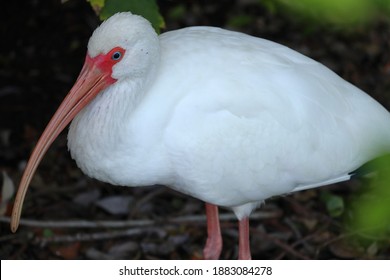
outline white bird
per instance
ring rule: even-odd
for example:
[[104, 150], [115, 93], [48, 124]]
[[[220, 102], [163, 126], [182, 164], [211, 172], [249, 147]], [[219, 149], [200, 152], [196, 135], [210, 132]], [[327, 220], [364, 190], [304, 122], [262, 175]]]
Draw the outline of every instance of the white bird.
[[29, 160], [21, 181], [12, 215], [11, 230], [15, 231], [18, 227], [23, 201], [30, 181], [40, 161], [51, 144], [62, 130], [71, 122], [68, 137], [68, 145], [71, 155], [83, 172], [96, 179], [116, 185], [131, 186], [145, 186], [161, 184], [206, 202], [208, 222], [208, 239], [204, 250], [205, 258], [219, 258], [222, 246], [217, 206], [231, 207], [239, 221], [239, 259], [250, 259], [248, 217], [266, 198], [350, 179], [350, 173], [368, 161], [390, 150], [390, 114], [380, 104], [321, 64], [291, 49], [276, 43], [244, 34], [213, 27], [190, 27], [157, 35], [148, 21], [139, 16], [127, 12], [116, 14], [101, 24], [90, 37], [85, 63], [75, 84], [54, 115], [39, 140]]

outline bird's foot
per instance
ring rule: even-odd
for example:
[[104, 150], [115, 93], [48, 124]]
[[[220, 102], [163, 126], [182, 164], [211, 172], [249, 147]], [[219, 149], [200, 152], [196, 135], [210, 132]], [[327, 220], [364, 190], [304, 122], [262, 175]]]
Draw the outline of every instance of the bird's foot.
[[205, 260], [218, 260], [221, 254], [222, 248], [222, 239], [220, 239], [208, 238], [205, 246], [203, 250], [203, 255]]

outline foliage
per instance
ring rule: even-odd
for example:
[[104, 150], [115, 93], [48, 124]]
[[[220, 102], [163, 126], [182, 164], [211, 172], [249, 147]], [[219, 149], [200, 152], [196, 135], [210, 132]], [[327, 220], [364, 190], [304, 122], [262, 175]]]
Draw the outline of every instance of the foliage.
[[135, 14], [141, 15], [145, 18], [150, 21], [157, 33], [160, 33], [160, 29], [165, 27], [164, 19], [159, 12], [158, 6], [155, 0], [141, 0], [143, 1], [135, 0], [125, 0], [127, 1], [119, 0], [88, 0], [91, 5], [99, 16], [101, 20], [107, 19], [109, 17], [118, 12], [129, 11]]
[[344, 210], [344, 201], [342, 197], [338, 195], [336, 195], [326, 191], [324, 191], [321, 195], [321, 200], [325, 203], [328, 213], [333, 217], [337, 217], [343, 214]]
[[369, 23], [377, 19], [379, 14], [390, 14], [390, 0], [301, 0], [297, 1], [283, 0], [263, 0], [259, 2], [273, 12], [282, 10], [294, 17], [303, 19], [307, 22], [317, 24], [329, 25], [333, 27], [344, 28]]
[[351, 204], [353, 209], [352, 216], [350, 219], [351, 229], [358, 231], [362, 231], [367, 234], [380, 237], [390, 233], [390, 156], [384, 156], [364, 166], [365, 169], [376, 170], [378, 174], [369, 178], [367, 182], [366, 190], [355, 199]]
[[[283, 12], [297, 19], [303, 20], [310, 30], [310, 25], [326, 25], [330, 27], [342, 28], [346, 28], [369, 23], [377, 19], [380, 14], [390, 15], [390, 0], [301, 0], [297, 1], [283, 0], [258, 0], [258, 3], [263, 6], [271, 13]], [[156, 0], [87, 0], [99, 16], [103, 20], [118, 12], [125, 11], [130, 11], [133, 13], [141, 15], [150, 21], [157, 32], [159, 33], [161, 28], [165, 27], [164, 19], [159, 12], [158, 6]], [[235, 18], [231, 18], [228, 25], [235, 26], [240, 26], [253, 22], [249, 15], [242, 15]], [[177, 7], [183, 7], [181, 4]]]
[[105, 0], [87, 0], [95, 11], [96, 11], [98, 14], [103, 6], [104, 8], [105, 2]]

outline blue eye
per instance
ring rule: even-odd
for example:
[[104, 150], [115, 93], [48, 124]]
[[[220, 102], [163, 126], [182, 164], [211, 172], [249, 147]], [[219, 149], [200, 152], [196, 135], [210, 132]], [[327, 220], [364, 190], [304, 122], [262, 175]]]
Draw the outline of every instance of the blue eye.
[[113, 53], [111, 57], [112, 60], [118, 60], [122, 57], [122, 53], [119, 51], [117, 51]]

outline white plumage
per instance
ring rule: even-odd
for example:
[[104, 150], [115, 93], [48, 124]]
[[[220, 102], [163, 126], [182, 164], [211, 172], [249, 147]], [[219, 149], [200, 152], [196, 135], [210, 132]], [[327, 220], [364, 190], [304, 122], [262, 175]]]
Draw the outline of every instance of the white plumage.
[[232, 208], [239, 220], [246, 218], [254, 208], [269, 197], [350, 179], [349, 173], [368, 161], [390, 150], [390, 116], [388, 111], [366, 94], [337, 75], [321, 64], [282, 45], [243, 34], [212, 27], [191, 27], [165, 33], [158, 37], [147, 21], [129, 13], [119, 13], [107, 20], [93, 33], [88, 46], [88, 54], [91, 58], [109, 53], [113, 48], [120, 47], [125, 50], [122, 60], [113, 66], [111, 75], [116, 81], [110, 84], [76, 115], [69, 129], [68, 144], [72, 156], [83, 171], [90, 176], [115, 185], [136, 186], [162, 184], [211, 204]]

